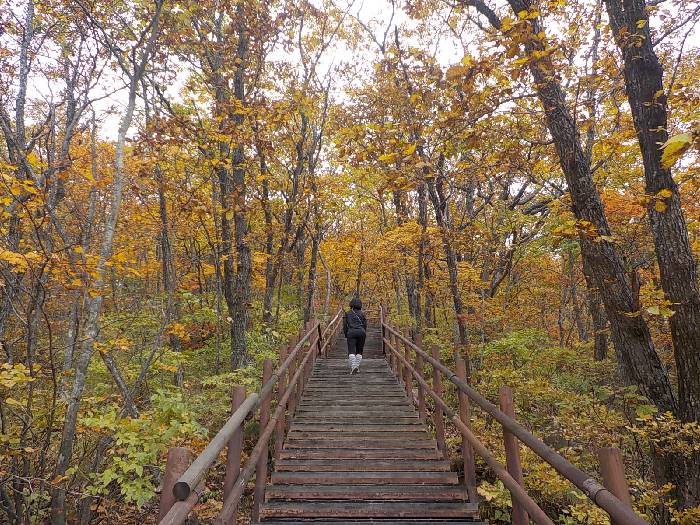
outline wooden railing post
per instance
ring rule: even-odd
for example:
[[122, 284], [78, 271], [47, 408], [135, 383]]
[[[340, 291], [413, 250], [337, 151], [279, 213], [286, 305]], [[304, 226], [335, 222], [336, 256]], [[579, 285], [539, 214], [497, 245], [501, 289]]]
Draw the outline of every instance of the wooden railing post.
[[382, 354], [386, 356], [386, 350], [384, 341], [385, 333], [385, 316], [384, 309], [383, 305], [380, 305], [380, 330], [381, 344]]
[[[506, 465], [508, 471], [518, 484], [524, 488], [524, 482], [520, 459], [519, 443], [516, 437], [504, 428], [503, 427], [503, 434], [506, 456]], [[504, 386], [499, 389], [500, 407], [501, 411], [510, 417], [515, 418], [513, 398], [513, 393], [511, 387]], [[527, 513], [520, 503], [513, 498], [512, 507], [513, 517], [512, 521], [513, 525], [528, 525], [529, 521]]]
[[[310, 370], [312, 365], [313, 355], [305, 362], [304, 368], [301, 379], [298, 394], [298, 398], [300, 399], [304, 389], [307, 381], [310, 374]], [[307, 341], [308, 346], [304, 349], [302, 353], [304, 358], [307, 352], [313, 352], [315, 343], [314, 335], [310, 335]], [[304, 324], [304, 336], [310, 331], [312, 325], [313, 324], [309, 321]]]
[[[279, 459], [284, 443], [286, 423], [285, 416], [285, 411], [283, 410], [276, 424], [275, 437], [274, 454], [275, 460]], [[277, 396], [278, 404], [281, 402], [286, 392], [287, 386], [287, 378], [292, 376], [290, 375], [288, 370], [281, 374], [278, 383]], [[280, 350], [280, 354], [279, 361], [281, 365], [284, 362], [288, 354], [289, 347], [285, 344]]]
[[[464, 485], [468, 492], [470, 501], [477, 501], [478, 497], [476, 489], [476, 480], [474, 452], [472, 447], [462, 434], [462, 441], [461, 446], [463, 459], [464, 477]], [[470, 422], [471, 416], [471, 408], [468, 396], [458, 388], [459, 406], [459, 411], [460, 419], [467, 427], [471, 428]], [[465, 360], [461, 357], [457, 357], [456, 362], [456, 374], [460, 379], [467, 380], [467, 368]]]
[[[290, 395], [288, 403], [288, 417], [286, 425], [286, 430], [289, 431], [294, 413], [296, 408], [297, 396], [299, 392], [298, 385], [294, 385], [288, 384], [288, 388], [292, 388], [292, 392]], [[288, 376], [291, 379], [296, 372], [299, 362], [298, 355], [302, 352], [300, 352], [290, 365]], [[289, 351], [292, 352], [300, 338], [298, 336], [294, 336], [290, 339], [289, 346]]]
[[[624, 465], [621, 451], [615, 447], [607, 447], [603, 448], [599, 448], [597, 452], [604, 486], [625, 505], [632, 509], [632, 503], [627, 482], [625, 475]], [[618, 525], [615, 520], [611, 520], [614, 525]]]
[[[392, 340], [393, 346], [396, 352], [393, 357], [393, 367], [395, 375], [399, 381], [403, 381], [403, 371], [400, 360], [399, 360], [397, 355], [400, 351], [400, 340], [397, 335], [394, 335]], [[398, 331], [398, 327], [394, 326], [394, 329]]]
[[[418, 399], [418, 407], [419, 417], [424, 423], [427, 419], [427, 414], [425, 398], [425, 391], [423, 386], [420, 381], [417, 381]], [[421, 378], [423, 378], [424, 370], [423, 359], [419, 352], [416, 352], [415, 363], [415, 368]], [[415, 344], [420, 348], [422, 348], [422, 334], [417, 334]]]
[[[412, 405], [413, 403], [413, 389], [412, 374], [409, 367], [405, 365], [404, 370], [404, 383], [406, 394]], [[404, 356], [406, 364], [411, 362], [410, 356], [411, 349], [408, 345], [404, 345]]]
[[[264, 501], [267, 478], [268, 455], [269, 447], [266, 447], [265, 451], [261, 454], [257, 462], [254, 501], [252, 512], [252, 523], [258, 523], [260, 508]], [[270, 418], [271, 392], [261, 400], [260, 417], [260, 423], [259, 427], [261, 433], [267, 427]], [[263, 365], [262, 384], [264, 385], [272, 378], [272, 361], [266, 358]]]
[[[445, 457], [446, 454], [446, 442], [445, 435], [444, 414], [442, 409], [436, 402], [434, 409], [433, 415], [436, 434], [436, 439], [438, 448]], [[438, 397], [442, 398], [442, 392], [441, 373], [437, 368], [433, 366], [433, 391]], [[438, 361], [440, 360], [440, 356], [438, 347], [432, 344], [431, 349], [432, 358]]]
[[318, 353], [314, 356], [314, 362], [320, 356], [322, 356], [323, 346], [324, 342], [322, 336], [323, 336], [323, 332], [320, 322], [317, 326], [318, 337], [317, 342]]
[[[227, 458], [224, 485], [223, 493], [225, 498], [230, 492], [240, 472], [242, 446], [243, 444], [243, 423], [236, 431], [228, 441], [227, 452]], [[236, 412], [246, 398], [246, 390], [244, 386], [236, 385], [232, 391], [232, 414]]]
[[192, 453], [189, 449], [182, 447], [173, 447], [168, 450], [167, 458], [159, 504], [158, 522], [160, 522], [168, 512], [176, 501], [177, 501], [173, 493], [173, 487], [181, 475], [187, 470], [192, 458]]

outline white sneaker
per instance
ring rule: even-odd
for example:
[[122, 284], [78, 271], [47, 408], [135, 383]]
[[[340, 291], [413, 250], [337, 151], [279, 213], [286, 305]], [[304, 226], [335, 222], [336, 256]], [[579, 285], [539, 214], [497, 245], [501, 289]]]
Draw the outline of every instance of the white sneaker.
[[351, 374], [355, 374], [359, 373], [359, 369], [362, 358], [362, 354], [357, 354], [355, 357], [354, 364], [351, 370]]
[[350, 369], [350, 374], [352, 374], [356, 368], [357, 367], [356, 362], [356, 355], [354, 354], [349, 354], [348, 358]]

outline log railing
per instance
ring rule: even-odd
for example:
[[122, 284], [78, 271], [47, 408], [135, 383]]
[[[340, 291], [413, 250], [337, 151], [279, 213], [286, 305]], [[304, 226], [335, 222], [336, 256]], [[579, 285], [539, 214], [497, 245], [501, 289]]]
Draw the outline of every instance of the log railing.
[[[262, 386], [259, 392], [250, 394], [246, 397], [244, 387], [237, 386], [233, 388], [233, 413], [223, 426], [200, 454], [188, 467], [190, 452], [185, 448], [170, 449], [168, 456], [161, 495], [158, 525], [179, 525], [185, 522], [204, 489], [205, 476], [222, 451], [227, 448], [226, 470], [223, 493], [224, 499], [222, 510], [214, 522], [220, 525], [235, 523], [235, 516], [245, 487], [255, 472], [256, 478], [252, 516], [252, 522], [258, 522], [260, 506], [264, 500], [271, 437], [276, 433], [272, 457], [278, 457], [287, 429], [284, 418], [292, 416], [317, 358], [325, 355], [336, 336], [342, 320], [342, 311], [340, 309], [324, 329], [318, 321], [307, 322], [299, 336], [294, 338], [280, 351], [280, 366], [273, 372], [272, 360], [266, 360], [263, 367]], [[260, 407], [260, 435], [245, 464], [241, 467], [241, 458], [244, 421], [255, 414]], [[272, 399], [276, 387], [277, 404], [274, 413], [270, 414]]]
[[[464, 460], [464, 483], [471, 499], [476, 497], [476, 480], [474, 453], [482, 457], [493, 472], [510, 492], [513, 499], [513, 525], [527, 525], [530, 519], [541, 525], [553, 525], [552, 521], [525, 490], [519, 454], [519, 442], [525, 445], [583, 492], [593, 503], [607, 512], [615, 525], [650, 525], [633, 511], [619, 451], [613, 447], [598, 450], [604, 481], [604, 485], [557, 453], [515, 420], [512, 389], [506, 386], [500, 389], [500, 409], [471, 387], [467, 377], [467, 364], [461, 356], [456, 357], [456, 373], [441, 362], [438, 347], [432, 346], [429, 352], [425, 351], [419, 333], [413, 341], [387, 320], [381, 310], [382, 347], [391, 368], [405, 386], [407, 394], [417, 406], [421, 419], [427, 419], [425, 402], [426, 396], [434, 400], [433, 420], [438, 448], [446, 455], [444, 428], [445, 416], [455, 425], [462, 438], [462, 452]], [[505, 467], [472, 432], [470, 423], [472, 402], [501, 424], [503, 431], [506, 460]], [[445, 380], [454, 384], [458, 391], [459, 407], [456, 411], [444, 401], [442, 394], [442, 382]], [[432, 379], [431, 383], [423, 376], [425, 364], [432, 366]], [[414, 394], [414, 380], [418, 391]]]

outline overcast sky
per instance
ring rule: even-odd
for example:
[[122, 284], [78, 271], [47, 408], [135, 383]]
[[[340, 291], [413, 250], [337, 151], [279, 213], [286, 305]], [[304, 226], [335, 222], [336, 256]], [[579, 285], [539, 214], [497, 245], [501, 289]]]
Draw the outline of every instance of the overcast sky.
[[[352, 1], [348, 17], [357, 17], [366, 25], [372, 27], [376, 36], [380, 39], [391, 18], [391, 5], [389, 0], [335, 0], [336, 6], [343, 9]], [[323, 77], [329, 69], [347, 63], [365, 64], [369, 66], [379, 57], [377, 46], [371, 42], [368, 36], [364, 35], [369, 45], [359, 50], [351, 51], [342, 39], [336, 39], [319, 64], [319, 76]], [[120, 109], [124, 107], [126, 92], [122, 89], [95, 103], [96, 114], [103, 115], [102, 137], [115, 138], [118, 124]], [[439, 63], [446, 67], [459, 61], [462, 57], [461, 45], [451, 35], [443, 34], [439, 40], [440, 44], [431, 49]], [[40, 78], [35, 78], [31, 88], [32, 96], [37, 96], [50, 100], [53, 92], [57, 95], [58, 88], [49, 84]], [[124, 83], [116, 72], [106, 73], [101, 89], [108, 89], [112, 91]], [[414, 27], [415, 23], [407, 17], [403, 10], [397, 9], [394, 14], [392, 23], [401, 27]], [[685, 44], [685, 50], [700, 47], [700, 31], [696, 31], [690, 35]], [[345, 86], [341, 84], [341, 75], [334, 78], [334, 95], [336, 99], [341, 96]], [[287, 56], [280, 50], [273, 55], [273, 60], [283, 60], [298, 61], [298, 55]], [[181, 86], [177, 82], [169, 87], [168, 92], [174, 98], [178, 97]], [[12, 8], [19, 13], [24, 10], [25, 1], [15, 0]], [[115, 110], [113, 114], [105, 115], [109, 109]], [[316, 0], [317, 5], [321, 6], [321, 0]]]

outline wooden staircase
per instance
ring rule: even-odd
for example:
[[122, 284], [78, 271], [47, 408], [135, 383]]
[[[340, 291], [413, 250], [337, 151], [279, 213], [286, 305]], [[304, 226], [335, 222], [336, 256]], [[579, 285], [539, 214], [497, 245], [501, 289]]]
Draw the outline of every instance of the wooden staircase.
[[438, 450], [434, 439], [408, 399], [403, 388], [392, 373], [382, 353], [379, 328], [370, 326], [360, 374], [349, 376], [345, 338], [339, 338], [327, 358], [318, 360], [294, 416], [282, 451], [275, 465], [260, 514], [260, 521], [269, 525], [312, 522], [317, 524], [372, 523], [396, 524], [401, 523], [470, 523], [479, 519], [478, 505], [469, 501], [465, 489]]
[[[476, 453], [511, 493], [513, 525], [555, 525], [552, 520], [524, 489], [518, 449], [524, 445], [568, 480], [619, 525], [650, 525], [632, 509], [620, 449], [598, 448], [605, 486], [561, 456], [516, 421], [511, 387], [504, 386], [499, 390], [500, 408], [479, 393], [468, 381], [467, 362], [462, 356], [454, 356], [455, 372], [441, 361], [438, 346], [432, 346], [429, 353], [423, 349], [420, 334], [410, 339], [380, 311], [381, 323], [370, 328], [360, 375], [350, 376], [346, 360], [346, 340], [337, 338], [343, 311], [339, 311], [324, 327], [319, 321], [308, 322], [281, 352], [277, 370], [270, 359], [264, 361], [261, 390], [246, 395], [242, 385], [233, 387], [233, 414], [190, 465], [188, 450], [177, 446], [169, 450], [159, 508], [159, 525], [184, 525], [207, 488], [204, 477], [227, 448], [222, 508], [213, 525], [236, 524], [241, 498], [255, 475], [252, 521], [272, 525], [312, 523], [319, 525], [343, 525], [352, 523], [476, 525], [479, 507], [468, 495], [476, 496], [477, 479], [474, 458]], [[502, 425], [507, 464], [502, 464], [471, 430], [471, 403]], [[464, 485], [459, 483], [422, 419], [431, 416], [439, 443], [444, 443], [444, 425], [448, 420], [461, 435], [461, 453], [464, 465]], [[242, 464], [244, 422], [259, 409], [260, 435]], [[443, 381], [457, 388], [458, 408], [442, 398]], [[271, 447], [276, 455], [270, 485], [266, 485]], [[435, 407], [431, 415], [425, 408], [428, 397]], [[415, 397], [418, 415], [412, 406]], [[272, 411], [272, 396], [277, 400]]]

